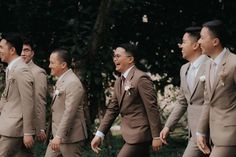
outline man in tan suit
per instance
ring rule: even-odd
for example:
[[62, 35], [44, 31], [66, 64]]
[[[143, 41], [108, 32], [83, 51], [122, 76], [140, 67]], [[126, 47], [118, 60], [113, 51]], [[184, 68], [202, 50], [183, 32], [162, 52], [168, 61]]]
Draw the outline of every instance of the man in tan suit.
[[81, 157], [83, 149], [84, 142], [87, 137], [84, 110], [85, 92], [81, 83], [79, 79], [73, 72], [70, 68], [72, 60], [70, 53], [66, 50], [62, 49], [58, 49], [54, 50], [50, 56], [50, 63], [49, 67], [51, 70], [51, 75], [52, 75], [58, 78], [54, 94], [52, 106], [51, 108], [52, 112], [52, 130], [53, 138], [50, 142], [47, 149], [45, 157]]
[[[197, 133], [198, 137], [197, 141], [199, 147], [205, 154], [210, 153], [210, 156], [211, 157], [236, 157], [236, 90], [236, 55], [232, 53], [225, 47], [227, 43], [228, 38], [226, 29], [222, 22], [218, 20], [215, 20], [204, 23], [201, 32], [201, 37], [199, 41], [203, 50], [203, 52], [210, 56], [212, 60], [208, 61], [206, 65], [206, 81], [204, 95], [204, 106], [201, 118], [199, 124]], [[206, 142], [205, 135], [209, 128], [210, 130], [210, 136], [212, 143], [212, 149], [211, 154], [209, 147], [206, 146]]]
[[186, 28], [182, 43], [180, 47], [182, 51], [183, 58], [189, 61], [188, 63], [184, 64], [181, 68], [180, 74], [181, 84], [180, 89], [180, 93], [178, 97], [178, 102], [175, 106], [173, 110], [168, 118], [164, 128], [163, 129], [160, 134], [160, 137], [165, 144], [166, 142], [166, 138], [168, 135], [170, 130], [173, 129], [176, 124], [187, 110], [188, 123], [189, 133], [189, 139], [187, 147], [184, 152], [183, 157], [202, 157], [207, 156], [199, 150], [197, 144], [196, 135], [195, 135], [198, 123], [201, 113], [204, 100], [204, 93], [203, 95], [205, 80], [204, 81], [205, 73], [205, 62], [209, 59], [206, 55], [202, 55], [202, 51], [198, 42], [198, 40], [200, 37], [200, 33], [201, 27], [190, 27]]
[[157, 103], [156, 93], [154, 89], [153, 84], [149, 76], [148, 76], [143, 72], [137, 69], [134, 65], [135, 61], [135, 55], [137, 51], [135, 46], [131, 44], [122, 44], [115, 49], [113, 58], [117, 71], [121, 73], [121, 77], [116, 80], [114, 87], [114, 91], [113, 96], [104, 116], [103, 120], [102, 120], [97, 132], [91, 143], [92, 149], [98, 154], [100, 149], [99, 146], [104, 136], [109, 130], [113, 122], [120, 113], [121, 115], [121, 130], [123, 138], [125, 142], [117, 157], [149, 157], [149, 147], [151, 144], [154, 151], [159, 150], [162, 145], [159, 135], [161, 127], [161, 125]]
[[28, 156], [26, 151], [25, 153], [25, 148], [31, 148], [34, 142], [33, 137], [34, 132], [35, 132], [33, 124], [34, 103], [33, 102], [33, 78], [31, 73], [27, 65], [26, 65], [21, 57], [19, 57], [22, 49], [22, 41], [20, 37], [17, 33], [6, 33], [2, 34], [2, 38], [0, 42], [0, 46], [1, 60], [9, 65], [6, 70], [6, 86], [1, 98], [1, 104], [2, 106], [0, 118], [0, 157], [15, 157], [17, 153], [22, 151], [22, 157]]
[[26, 40], [25, 40], [23, 44], [23, 50], [22, 48], [21, 56], [24, 60], [26, 64], [28, 64], [29, 67], [33, 75], [34, 81], [34, 91], [35, 115], [35, 122], [36, 132], [36, 136], [39, 141], [43, 141], [46, 140], [45, 125], [46, 116], [45, 112], [46, 112], [45, 108], [46, 104], [47, 86], [47, 78], [45, 70], [36, 65], [32, 60], [34, 55], [33, 44], [30, 42]]

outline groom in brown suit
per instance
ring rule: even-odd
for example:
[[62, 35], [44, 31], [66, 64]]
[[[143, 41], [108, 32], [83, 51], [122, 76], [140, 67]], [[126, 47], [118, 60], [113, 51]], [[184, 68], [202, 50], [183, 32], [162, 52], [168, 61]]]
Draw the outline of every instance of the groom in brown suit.
[[[226, 28], [220, 20], [215, 20], [204, 23], [201, 32], [201, 37], [199, 41], [203, 50], [203, 52], [210, 56], [212, 60], [208, 61], [206, 65], [206, 81], [204, 95], [204, 106], [197, 133], [198, 137], [198, 146], [205, 154], [210, 153], [210, 156], [211, 157], [236, 157], [236, 55], [230, 52], [226, 47], [228, 39]], [[210, 130], [210, 137], [212, 141], [212, 149], [211, 154], [209, 147], [206, 146], [206, 142], [205, 135], [209, 128]]]
[[84, 89], [79, 79], [70, 68], [72, 60], [71, 55], [67, 50], [63, 49], [57, 49], [52, 52], [50, 56], [50, 63], [49, 67], [51, 70], [51, 75], [58, 78], [56, 85], [51, 109], [52, 111], [52, 131], [53, 137], [48, 146], [45, 157], [81, 157], [83, 149], [84, 142], [87, 137], [87, 131], [85, 122], [84, 107], [86, 102], [85, 101], [86, 98]]
[[183, 157], [205, 157], [206, 155], [200, 151], [197, 145], [196, 135], [196, 131], [197, 127], [200, 117], [204, 100], [204, 89], [205, 79], [204, 81], [205, 73], [205, 62], [209, 59], [206, 55], [202, 55], [202, 51], [198, 42], [198, 40], [200, 37], [200, 33], [201, 27], [190, 27], [186, 28], [180, 48], [182, 49], [182, 54], [184, 59], [188, 60], [189, 62], [185, 64], [181, 67], [180, 73], [181, 83], [180, 89], [180, 93], [178, 97], [178, 102], [175, 106], [170, 115], [163, 129], [160, 134], [160, 138], [166, 143], [166, 138], [168, 135], [170, 130], [174, 128], [175, 125], [187, 110], [188, 121], [189, 135], [189, 139], [187, 147], [184, 152]]
[[153, 84], [149, 76], [135, 67], [135, 57], [137, 50], [135, 46], [131, 44], [123, 44], [114, 49], [114, 55], [113, 60], [115, 64], [117, 71], [121, 73], [121, 77], [116, 80], [114, 87], [114, 91], [113, 96], [104, 116], [103, 120], [102, 120], [97, 132], [91, 143], [92, 148], [97, 154], [100, 150], [99, 146], [104, 136], [109, 130], [113, 122], [120, 113], [121, 115], [121, 130], [123, 138], [125, 142], [117, 157], [149, 157], [149, 147], [151, 144], [154, 151], [159, 150], [162, 145], [162, 143], [159, 137], [161, 126], [157, 103], [156, 93], [154, 89]]
[[0, 42], [0, 48], [1, 60], [8, 64], [6, 71], [6, 84], [5, 89], [2, 95], [0, 103], [1, 107], [0, 124], [0, 157], [15, 157], [17, 153], [20, 153], [22, 157], [27, 157], [28, 154], [27, 149], [32, 147], [34, 142], [32, 135], [35, 133], [33, 122], [34, 105], [33, 100], [33, 78], [28, 66], [24, 63], [23, 59], [19, 56], [21, 52], [23, 43], [21, 37], [16, 33], [4, 33]]

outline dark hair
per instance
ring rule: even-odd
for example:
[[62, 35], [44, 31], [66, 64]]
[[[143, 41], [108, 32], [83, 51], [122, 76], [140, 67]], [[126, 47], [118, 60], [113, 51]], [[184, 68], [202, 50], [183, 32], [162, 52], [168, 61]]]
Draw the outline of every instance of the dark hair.
[[185, 29], [185, 33], [187, 33], [196, 40], [196, 41], [200, 39], [200, 35], [201, 27], [194, 26], [196, 27], [188, 27]]
[[33, 42], [27, 38], [24, 38], [23, 41], [23, 45], [29, 45], [33, 51], [35, 50], [35, 46]]
[[67, 67], [70, 68], [72, 63], [72, 57], [71, 53], [68, 53], [70, 52], [66, 49], [62, 48], [57, 48], [59, 49], [55, 49], [52, 53], [56, 53], [61, 61], [64, 62], [68, 63], [67, 64]]
[[15, 32], [9, 32], [7, 33], [2, 33], [1, 37], [3, 38], [1, 39], [5, 39], [9, 45], [15, 48], [17, 55], [20, 55], [22, 50], [23, 44], [22, 38], [21, 38], [20, 34], [19, 34]]
[[124, 43], [119, 45], [116, 47], [120, 47], [124, 49], [125, 49], [126, 53], [132, 56], [133, 58], [134, 56], [134, 62], [137, 58], [138, 50], [137, 46], [133, 45], [135, 44], [128, 43]]
[[215, 37], [219, 39], [222, 46], [223, 47], [227, 46], [225, 45], [228, 44], [229, 37], [229, 33], [227, 31], [225, 26], [222, 21], [218, 20], [211, 20], [213, 21], [209, 21], [203, 24], [203, 27], [207, 27], [211, 32], [214, 38]]

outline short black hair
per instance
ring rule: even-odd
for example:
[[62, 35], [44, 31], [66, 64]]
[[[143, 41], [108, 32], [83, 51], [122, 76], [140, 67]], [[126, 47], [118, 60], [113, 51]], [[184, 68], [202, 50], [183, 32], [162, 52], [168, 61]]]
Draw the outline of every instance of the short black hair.
[[188, 27], [185, 29], [185, 33], [187, 33], [196, 40], [196, 41], [200, 39], [200, 35], [201, 27], [196, 26], [192, 27], [194, 26], [190, 27]]
[[35, 46], [33, 42], [31, 42], [33, 41], [27, 38], [24, 38], [23, 41], [23, 45], [29, 45], [33, 51], [35, 50]]
[[221, 20], [211, 20], [213, 21], [209, 21], [203, 24], [203, 27], [207, 27], [211, 32], [214, 38], [215, 37], [219, 39], [222, 46], [224, 47], [228, 44], [229, 40], [229, 35], [228, 31], [227, 31], [225, 26]]
[[54, 52], [51, 53], [56, 53], [61, 61], [64, 62], [68, 63], [67, 64], [67, 67], [70, 68], [72, 63], [72, 55], [71, 54], [67, 49], [63, 48], [59, 48], [52, 51]]
[[125, 49], [126, 53], [133, 57], [135, 62], [136, 58], [137, 60], [138, 49], [136, 45], [129, 43], [122, 43], [124, 44], [120, 44], [116, 47], [120, 47], [124, 49]]
[[5, 39], [9, 45], [15, 48], [17, 55], [21, 56], [20, 55], [22, 50], [23, 45], [23, 41], [20, 34], [15, 32], [10, 32], [6, 33], [2, 33], [1, 37], [1, 41], [3, 39]]

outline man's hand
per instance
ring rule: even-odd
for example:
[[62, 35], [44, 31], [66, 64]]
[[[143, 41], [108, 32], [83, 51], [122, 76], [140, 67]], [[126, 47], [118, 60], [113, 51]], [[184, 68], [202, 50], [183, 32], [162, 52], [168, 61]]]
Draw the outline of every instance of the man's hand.
[[37, 139], [40, 141], [45, 141], [47, 137], [46, 138], [46, 134], [44, 130], [41, 130], [37, 135]]
[[210, 150], [206, 143], [206, 138], [205, 137], [201, 135], [197, 135], [197, 144], [200, 150], [205, 154], [210, 154]]
[[54, 140], [51, 140], [50, 145], [52, 149], [52, 150], [57, 151], [59, 151], [60, 150], [61, 138], [56, 136], [52, 139]]
[[152, 142], [152, 147], [153, 151], [157, 151], [161, 149], [162, 147], [162, 141], [159, 139], [153, 139]]
[[101, 149], [99, 146], [101, 144], [102, 138], [98, 136], [95, 136], [91, 142], [91, 146], [92, 150], [98, 154]]
[[168, 138], [169, 132], [169, 128], [168, 127], [164, 127], [160, 133], [160, 139], [164, 144], [168, 144], [166, 140], [167, 136]]
[[34, 143], [33, 136], [31, 135], [24, 135], [23, 140], [23, 142], [26, 148], [32, 148]]

